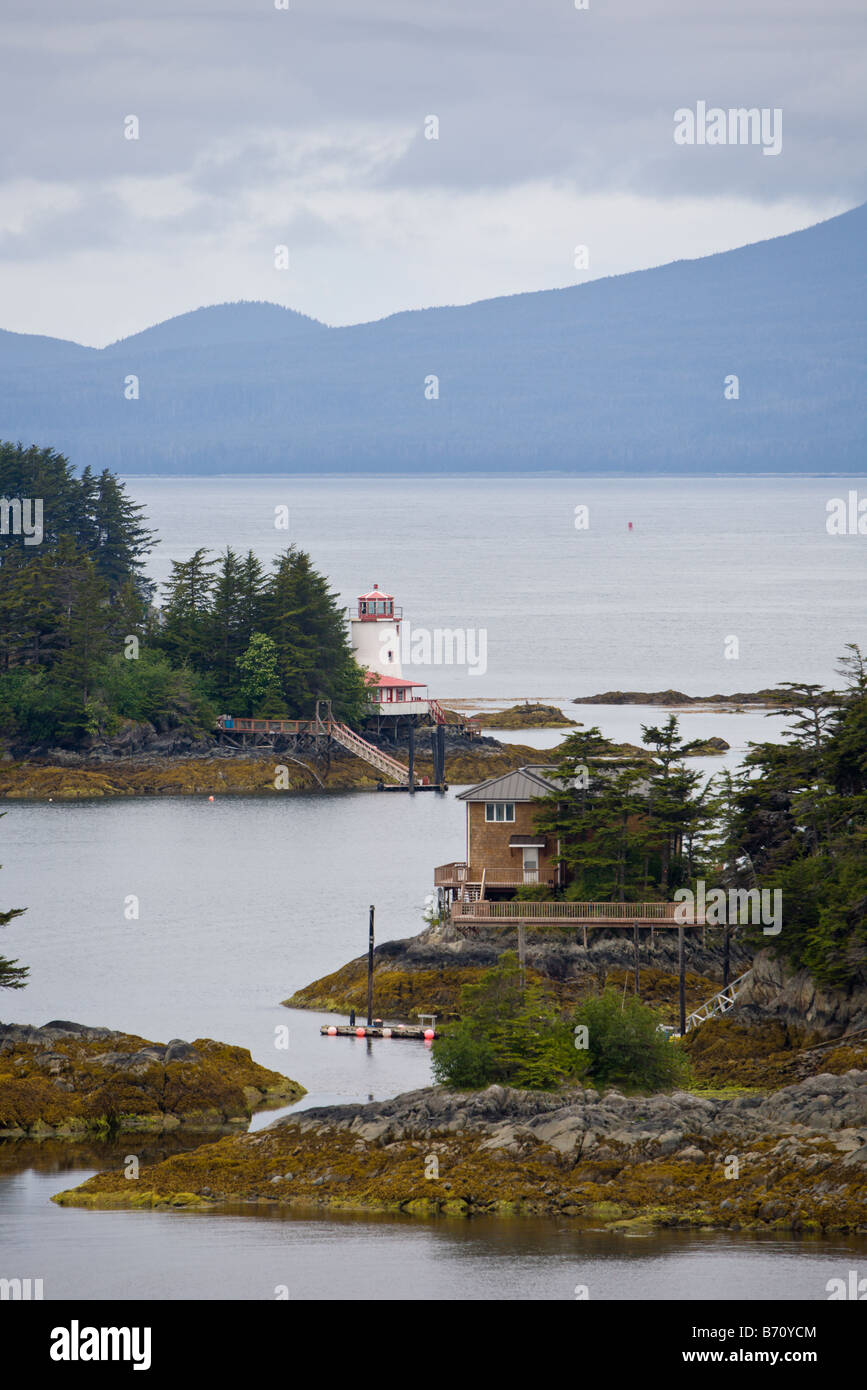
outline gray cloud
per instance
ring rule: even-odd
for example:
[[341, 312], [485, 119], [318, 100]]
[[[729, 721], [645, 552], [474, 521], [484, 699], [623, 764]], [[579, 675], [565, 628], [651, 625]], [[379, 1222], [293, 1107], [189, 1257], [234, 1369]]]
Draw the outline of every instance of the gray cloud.
[[[7, 66], [0, 101], [7, 138], [0, 145], [0, 256], [7, 270], [44, 260], [44, 284], [76, 273], [75, 258], [90, 252], [93, 321], [57, 327], [91, 340], [135, 327], [145, 300], [107, 298], [98, 281], [100, 260], [110, 282], [137, 244], [149, 278], [170, 285], [178, 258], [208, 258], [217, 298], [232, 298], [255, 288], [239, 262], [238, 246], [266, 245], [281, 235], [332, 256], [331, 284], [352, 286], [360, 243], [387, 242], [392, 260], [376, 257], [383, 312], [389, 311], [388, 283], [412, 285], [413, 246], [429, 199], [434, 230], [441, 200], [454, 199], [468, 252], [449, 244], [456, 297], [475, 279], [479, 294], [490, 293], [490, 277], [473, 270], [490, 227], [500, 225], [504, 285], [534, 289], [519, 213], [530, 187], [539, 191], [540, 266], [547, 237], [570, 236], [585, 204], [628, 197], [674, 206], [678, 200], [713, 202], [719, 209], [719, 247], [751, 239], [773, 210], [789, 208], [793, 226], [853, 205], [867, 197], [864, 58], [867, 18], [860, 0], [737, 0], [712, 9], [689, 0], [592, 0], [586, 12], [563, 0], [374, 0], [362, 9], [348, 0], [292, 0], [289, 12], [233, 0], [184, 0], [127, 10], [105, 0], [85, 0], [49, 20], [42, 7], [6, 0], [4, 30]], [[681, 148], [672, 140], [674, 110], [701, 100], [721, 106], [781, 107], [784, 151], [768, 159], [755, 147]], [[638, 225], [627, 240], [606, 272], [647, 263]], [[25, 302], [9, 296], [2, 263], [0, 286], [20, 328], [27, 328]], [[365, 297], [343, 290], [346, 317], [370, 311]], [[141, 139], [124, 140], [123, 119], [133, 113], [141, 120]], [[440, 140], [425, 140], [422, 121], [431, 113], [440, 119]], [[340, 312], [325, 296], [322, 317]], [[570, 197], [576, 212], [557, 208]]]

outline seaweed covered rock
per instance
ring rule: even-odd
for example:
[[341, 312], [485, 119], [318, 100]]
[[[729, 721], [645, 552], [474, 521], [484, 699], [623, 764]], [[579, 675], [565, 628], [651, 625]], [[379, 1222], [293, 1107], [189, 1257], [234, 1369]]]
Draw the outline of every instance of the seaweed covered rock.
[[565, 715], [558, 706], [527, 702], [505, 709], [481, 713], [473, 717], [473, 722], [481, 727], [507, 729], [562, 727], [573, 726], [577, 723]]
[[[505, 951], [515, 948], [516, 934], [513, 926], [486, 925], [473, 937], [463, 937], [451, 927], [431, 927], [410, 938], [382, 943], [374, 952], [374, 996], [376, 1011], [383, 1016], [413, 1019], [417, 1013], [432, 1012], [443, 1018], [458, 1017], [462, 987], [479, 982], [482, 972], [494, 965]], [[596, 929], [589, 932], [586, 949], [580, 929], [569, 933], [558, 927], [534, 927], [526, 942], [527, 982], [545, 987], [563, 1007], [570, 1008], [581, 999], [608, 986], [633, 989], [633, 945], [627, 934]], [[367, 1008], [367, 955], [363, 955], [297, 991], [283, 1003], [288, 1007], [342, 1013]], [[640, 994], [643, 1001], [657, 1008], [673, 1024], [677, 1015], [678, 989], [676, 932], [659, 931], [652, 943], [643, 936], [640, 949]], [[686, 943], [687, 962], [686, 989], [688, 1008], [695, 1008], [721, 987], [723, 966], [722, 946], [689, 934]], [[732, 943], [732, 970], [746, 970], [750, 958], [738, 943]]]
[[121, 1172], [107, 1172], [53, 1198], [60, 1204], [87, 1207], [194, 1207], [236, 1211], [239, 1202], [265, 1206], [398, 1211], [414, 1215], [550, 1215], [626, 1231], [661, 1226], [764, 1230], [867, 1231], [867, 1071], [811, 1079], [767, 1096], [708, 1097], [685, 1092], [626, 1098], [617, 1091], [526, 1092], [497, 1085], [470, 1095], [432, 1087], [373, 1104], [324, 1107], [289, 1116], [258, 1133], [224, 1139], [142, 1169], [137, 1184], [128, 1183]]
[[156, 1044], [135, 1035], [55, 1020], [41, 1028], [0, 1024], [0, 1137], [73, 1137], [92, 1130], [170, 1130], [182, 1125], [199, 1130], [246, 1124], [254, 1110], [291, 1103], [305, 1093], [303, 1086], [254, 1062], [248, 1050], [207, 1039]]

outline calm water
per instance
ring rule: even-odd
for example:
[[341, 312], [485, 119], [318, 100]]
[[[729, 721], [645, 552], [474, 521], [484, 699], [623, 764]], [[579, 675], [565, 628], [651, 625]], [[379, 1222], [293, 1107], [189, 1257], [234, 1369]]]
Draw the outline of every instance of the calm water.
[[[291, 506], [290, 538], [308, 549], [345, 601], [375, 581], [394, 592], [414, 626], [486, 628], [488, 674], [475, 678], [450, 666], [423, 673], [434, 693], [472, 698], [543, 697], [614, 738], [639, 742], [641, 725], [665, 717], [655, 709], [568, 706], [570, 696], [610, 688], [679, 688], [693, 693], [752, 688], [790, 677], [829, 681], [845, 641], [864, 641], [865, 541], [826, 536], [824, 503], [848, 484], [809, 480], [601, 482], [591, 480], [373, 481], [135, 479], [131, 487], [164, 539], [153, 568], [158, 579], [198, 545], [275, 553], [288, 539], [271, 524], [275, 504]], [[281, 1009], [280, 999], [366, 949], [368, 903], [376, 903], [378, 941], [415, 934], [434, 865], [464, 855], [464, 817], [454, 789], [446, 796], [315, 795], [266, 799], [171, 799], [24, 805], [10, 802], [0, 828], [3, 903], [28, 905], [28, 914], [4, 931], [4, 951], [31, 965], [29, 987], [2, 1000], [4, 1020], [40, 1023], [57, 1017], [127, 1029], [151, 1038], [212, 1036], [249, 1047], [256, 1060], [298, 1078], [310, 1091], [301, 1105], [384, 1097], [429, 1082], [429, 1055], [423, 1044], [321, 1039], [318, 1016]], [[46, 1296], [271, 1298], [276, 1284], [288, 1284], [292, 1298], [393, 1297], [398, 1263], [401, 1297], [571, 1299], [575, 1284], [588, 1283], [592, 1298], [825, 1298], [825, 1281], [867, 1262], [867, 1241], [804, 1242], [699, 1234], [630, 1239], [576, 1231], [560, 1222], [439, 1222], [63, 1211], [49, 1203], [49, 1194], [83, 1179], [93, 1167], [53, 1169], [49, 1150], [38, 1171], [23, 1151], [0, 1178], [0, 1276], [44, 1277]], [[686, 737], [720, 735], [733, 745], [729, 755], [697, 764], [707, 772], [739, 762], [747, 742], [777, 735], [780, 721], [707, 711], [683, 716]], [[561, 735], [539, 730], [500, 736], [548, 749]], [[574, 507], [591, 505], [591, 531], [574, 531]], [[740, 637], [740, 660], [722, 659], [724, 637]], [[289, 1022], [289, 1049], [275, 1048], [275, 1028]], [[130, 894], [140, 899], [138, 921], [123, 917]]]
[[[346, 605], [375, 582], [394, 593], [414, 628], [484, 630], [487, 635], [487, 672], [476, 676], [452, 666], [416, 668], [437, 695], [482, 696], [588, 695], [606, 689], [680, 689], [691, 695], [751, 689], [790, 679], [832, 682], [837, 657], [849, 640], [867, 644], [867, 537], [830, 537], [825, 530], [827, 500], [865, 486], [863, 479], [599, 479], [333, 478], [169, 479], [129, 478], [129, 493], [143, 503], [163, 542], [153, 553], [152, 577], [166, 579], [172, 559], [187, 558], [195, 547], [254, 549], [264, 560], [294, 541], [308, 551]], [[289, 531], [274, 529], [276, 506], [290, 508]], [[589, 506], [589, 530], [575, 530], [575, 507]], [[726, 659], [724, 643], [730, 635], [739, 638], [739, 658]]]
[[72, 1170], [53, 1175], [28, 1171], [0, 1181], [0, 1246], [4, 1268], [44, 1281], [44, 1298], [209, 1299], [273, 1299], [277, 1285], [287, 1285], [291, 1300], [367, 1298], [573, 1300], [577, 1284], [587, 1284], [590, 1300], [653, 1299], [826, 1299], [829, 1278], [847, 1278], [851, 1268], [867, 1269], [867, 1243], [738, 1238], [728, 1234], [668, 1233], [646, 1238], [615, 1237], [601, 1231], [579, 1233], [565, 1221], [442, 1220], [429, 1222], [377, 1217], [321, 1220], [295, 1217], [128, 1212], [94, 1212], [58, 1208], [48, 1201], [50, 1194], [85, 1179], [91, 1170]]

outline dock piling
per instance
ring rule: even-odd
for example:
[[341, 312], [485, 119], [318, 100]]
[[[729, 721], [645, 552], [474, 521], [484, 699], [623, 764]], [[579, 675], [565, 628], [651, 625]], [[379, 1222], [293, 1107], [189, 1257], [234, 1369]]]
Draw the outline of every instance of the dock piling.
[[375, 909], [374, 905], [370, 905], [369, 914], [368, 974], [367, 1007], [367, 1026], [372, 1027], [373, 1003], [373, 975], [374, 953], [374, 921]]

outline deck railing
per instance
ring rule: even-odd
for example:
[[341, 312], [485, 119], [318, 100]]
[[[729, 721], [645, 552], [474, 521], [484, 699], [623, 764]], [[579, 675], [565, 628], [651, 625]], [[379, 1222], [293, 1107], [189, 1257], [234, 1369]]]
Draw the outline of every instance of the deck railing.
[[434, 874], [435, 886], [442, 886], [456, 882], [463, 883], [469, 881], [467, 863], [456, 861], [435, 867]]
[[691, 925], [702, 919], [693, 916], [682, 923], [674, 916], [677, 908], [684, 905], [671, 902], [633, 903], [549, 901], [520, 901], [468, 903], [456, 902], [452, 907], [452, 918], [468, 917], [507, 920], [521, 919], [527, 921], [565, 920], [576, 922], [607, 922], [630, 925], [636, 921], [642, 924]]
[[434, 871], [435, 886], [466, 882], [480, 884], [484, 875], [487, 886], [513, 886], [528, 883], [536, 884], [540, 882], [553, 886], [556, 880], [555, 870], [551, 866], [526, 872], [520, 864], [487, 866], [481, 868], [461, 862], [437, 866]]
[[243, 717], [220, 717], [217, 722], [219, 728], [227, 732], [247, 733], [251, 732], [282, 733], [330, 733], [331, 723], [326, 720], [258, 719]]

